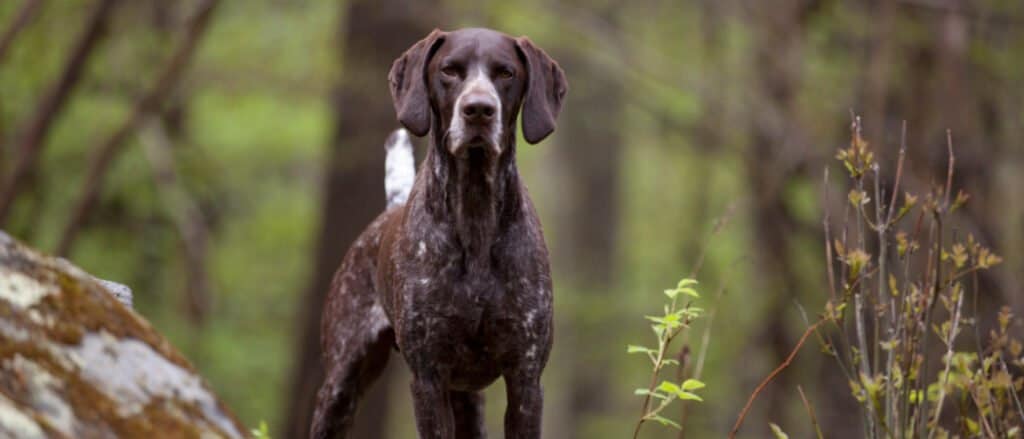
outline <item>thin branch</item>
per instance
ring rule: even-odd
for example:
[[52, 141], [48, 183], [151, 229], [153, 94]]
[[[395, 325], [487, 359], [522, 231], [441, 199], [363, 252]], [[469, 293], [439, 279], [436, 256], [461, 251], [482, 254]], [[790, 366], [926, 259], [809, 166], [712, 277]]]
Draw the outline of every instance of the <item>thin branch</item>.
[[0, 226], [4, 223], [26, 179], [32, 172], [41, 153], [52, 124], [60, 114], [73, 90], [80, 83], [85, 66], [104, 34], [112, 12], [118, 0], [100, 0], [92, 11], [82, 33], [76, 38], [77, 42], [71, 51], [61, 75], [44, 97], [22, 133], [15, 149], [19, 153], [11, 175], [0, 186]]
[[[692, 378], [700, 381], [710, 344], [710, 339], [715, 316], [720, 305], [722, 296], [727, 292], [728, 280], [726, 280], [719, 287], [715, 294], [714, 305], [707, 314], [705, 326], [701, 339], [701, 346], [695, 361]], [[681, 405], [680, 420], [680, 425], [685, 426], [688, 415], [687, 404]], [[678, 438], [684, 438], [686, 429], [680, 429]], [[729, 266], [733, 267], [740, 261], [738, 260]], [[679, 377], [681, 383], [683, 377]]]
[[[874, 375], [870, 362], [866, 329], [864, 318], [866, 312], [864, 304], [865, 291], [862, 283], [856, 290], [852, 290], [854, 299], [854, 320], [859, 352], [861, 373], [865, 376], [871, 377]], [[862, 250], [866, 248], [865, 239], [865, 223], [870, 223], [862, 203], [858, 203], [855, 207], [858, 213], [856, 222], [857, 232], [857, 247]], [[874, 422], [876, 414], [873, 405], [868, 405], [868, 438], [878, 437]], [[858, 142], [862, 141], [861, 133], [862, 129], [861, 117], [855, 115], [853, 119], [853, 141]], [[864, 175], [859, 173], [856, 177], [857, 190], [864, 195]], [[855, 153], [859, 154], [856, 149]]]
[[166, 206], [166, 211], [177, 228], [181, 241], [184, 255], [186, 274], [185, 302], [189, 318], [199, 326], [203, 325], [210, 304], [209, 277], [205, 268], [209, 235], [204, 217], [198, 205], [181, 185], [177, 174], [171, 142], [164, 128], [158, 121], [154, 120], [142, 132], [143, 147], [152, 170], [152, 175], [162, 200]]
[[955, 158], [953, 148], [951, 134], [951, 130], [947, 129], [946, 133], [947, 135], [948, 161], [947, 179], [945, 189], [945, 198], [943, 210], [948, 212], [950, 205], [950, 196], [954, 171]]
[[702, 244], [698, 257], [689, 275], [690, 278], [696, 278], [701, 269], [712, 238], [719, 234], [730, 222], [736, 211], [736, 203], [730, 203], [726, 208], [725, 212], [715, 219], [711, 231]]
[[[946, 340], [947, 346], [947, 351], [945, 357], [946, 365], [941, 377], [943, 381], [941, 386], [939, 386], [940, 391], [933, 417], [936, 423], [940, 419], [946, 395], [946, 389], [948, 386], [951, 367], [953, 362], [954, 342], [959, 326], [961, 315], [960, 317], [963, 301], [964, 292], [962, 289], [959, 294], [952, 318], [952, 324]], [[933, 437], [937, 429], [932, 429], [928, 435], [929, 439]], [[955, 295], [955, 287], [953, 290]]]
[[[924, 311], [925, 315], [921, 332], [922, 356], [921, 371], [918, 375], [919, 380], [918, 387], [918, 393], [925, 396], [926, 385], [928, 374], [928, 363], [929, 349], [928, 336], [932, 321], [934, 307], [937, 303], [939, 294], [941, 289], [940, 284], [942, 277], [942, 271], [941, 256], [943, 239], [942, 224], [942, 209], [937, 207], [933, 214], [933, 224], [935, 244], [934, 250], [929, 254], [931, 261], [926, 272], [934, 273], [934, 277], [930, 282], [931, 291], [928, 297], [928, 301]], [[923, 432], [927, 415], [922, 404], [915, 412], [916, 421], [914, 424], [916, 429]]]
[[18, 12], [11, 20], [6, 29], [0, 38], [0, 64], [2, 64], [4, 58], [11, 45], [20, 31], [34, 19], [35, 15], [43, 4], [43, 0], [25, 0]]
[[[653, 364], [654, 362], [651, 380], [647, 390], [642, 408], [642, 413], [635, 427], [632, 438], [636, 439], [639, 435], [643, 424], [647, 421], [654, 419], [657, 414], [666, 407], [671, 400], [663, 400], [659, 406], [651, 411], [651, 399], [657, 385], [657, 381], [660, 373], [667, 363], [666, 358], [666, 354], [673, 341], [684, 329], [688, 328], [690, 321], [689, 317], [684, 324], [674, 329], [666, 327], [664, 331], [658, 335], [658, 351], [656, 356], [651, 356]], [[676, 308], [676, 299], [673, 298], [667, 312], [675, 312]], [[685, 307], [689, 307], [688, 303]]]
[[822, 439], [824, 437], [817, 420], [813, 408], [810, 404], [801, 386], [797, 385], [797, 389], [800, 396], [803, 404], [810, 418], [813, 427], [816, 433], [817, 439]]
[[125, 146], [129, 137], [146, 118], [159, 111], [164, 100], [173, 91], [206, 29], [210, 18], [219, 0], [205, 0], [189, 23], [184, 39], [166, 63], [153, 86], [137, 102], [133, 111], [127, 120], [98, 148], [91, 161], [87, 177], [69, 220], [65, 225], [56, 251], [58, 255], [64, 256], [68, 254], [81, 226], [98, 198], [103, 179], [118, 154]]
[[832, 244], [830, 229], [830, 209], [828, 192], [829, 174], [829, 168], [825, 167], [823, 179], [823, 194], [824, 216], [823, 223], [825, 238], [825, 245], [826, 261], [828, 273], [828, 279], [830, 295], [832, 300], [837, 300], [835, 285], [835, 281]]
[[807, 339], [820, 325], [829, 320], [819, 320], [811, 326], [807, 328], [787, 358], [781, 364], [762, 380], [760, 384], [756, 387], [741, 411], [728, 437], [730, 439], [734, 439], [753, 403], [757, 397], [770, 382], [779, 374], [791, 364], [796, 355], [801, 349]]
[[902, 123], [901, 134], [901, 140], [895, 180], [888, 209], [886, 223], [887, 225], [892, 222], [894, 213], [896, 210], [895, 205], [902, 177], [904, 164], [906, 153], [906, 123], [905, 119]]

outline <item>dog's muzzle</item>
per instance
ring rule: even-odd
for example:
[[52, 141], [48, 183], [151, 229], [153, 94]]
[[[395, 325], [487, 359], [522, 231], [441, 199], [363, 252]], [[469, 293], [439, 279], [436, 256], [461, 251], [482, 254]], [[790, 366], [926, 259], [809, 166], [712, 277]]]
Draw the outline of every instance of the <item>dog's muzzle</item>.
[[470, 148], [483, 148], [496, 155], [501, 152], [500, 139], [502, 134], [501, 121], [501, 103], [494, 84], [482, 69], [478, 69], [468, 80], [463, 90], [456, 100], [453, 117], [449, 131], [448, 149], [453, 155], [460, 156], [465, 154]]

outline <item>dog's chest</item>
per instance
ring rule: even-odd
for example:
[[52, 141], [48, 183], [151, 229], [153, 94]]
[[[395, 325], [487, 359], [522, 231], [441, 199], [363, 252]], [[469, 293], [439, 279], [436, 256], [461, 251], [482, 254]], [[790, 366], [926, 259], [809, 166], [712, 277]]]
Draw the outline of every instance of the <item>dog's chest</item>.
[[515, 285], [510, 285], [506, 278], [508, 274], [490, 264], [474, 261], [447, 246], [431, 248], [425, 241], [418, 241], [415, 245], [415, 257], [405, 263], [404, 272], [411, 275], [400, 292], [408, 314], [435, 320], [442, 320], [466, 336], [471, 336], [482, 330], [485, 316], [497, 310], [510, 294], [515, 294]]
[[499, 357], [505, 349], [520, 345], [534, 344], [545, 339], [550, 315], [550, 284], [542, 263], [520, 250], [503, 247], [498, 241], [484, 259], [465, 254], [448, 239], [425, 239], [407, 242], [407, 256], [397, 268], [404, 280], [396, 293], [401, 323], [397, 324], [398, 338], [407, 340], [422, 339], [457, 357], [478, 357], [472, 361], [484, 361], [484, 357]]

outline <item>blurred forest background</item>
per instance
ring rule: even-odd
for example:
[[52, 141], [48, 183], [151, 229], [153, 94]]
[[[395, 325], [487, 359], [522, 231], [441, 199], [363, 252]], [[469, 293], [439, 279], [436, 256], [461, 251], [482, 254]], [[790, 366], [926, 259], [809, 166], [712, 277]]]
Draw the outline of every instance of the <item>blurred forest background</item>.
[[[649, 379], [646, 361], [624, 353], [626, 343], [646, 342], [651, 333], [641, 315], [658, 311], [662, 291], [699, 266], [704, 307], [716, 308], [702, 394], [707, 401], [689, 407], [687, 437], [724, 436], [754, 385], [787, 355], [806, 325], [799, 307], [815, 315], [827, 298], [823, 250], [822, 171], [830, 165], [841, 179], [834, 151], [849, 141], [850, 111], [863, 115], [865, 137], [881, 156], [883, 171], [892, 177], [902, 120], [908, 121], [907, 190], [919, 190], [945, 177], [945, 128], [952, 129], [959, 167], [955, 184], [973, 194], [967, 208], [957, 214], [957, 224], [1005, 257], [1008, 262], [982, 277], [984, 317], [1005, 302], [1021, 315], [1024, 261], [1024, 7], [1020, 0], [776, 0], [616, 1], [316, 0], [2, 0], [0, 9], [0, 227], [33, 246], [65, 256], [96, 275], [132, 286], [138, 310], [183, 351], [248, 426], [267, 420], [278, 438], [304, 438], [319, 376], [318, 313], [329, 279], [350, 242], [384, 206], [382, 141], [396, 125], [385, 79], [391, 61], [433, 28], [481, 26], [529, 37], [562, 64], [570, 82], [568, 99], [555, 135], [541, 145], [520, 147], [519, 166], [538, 206], [552, 252], [556, 300], [556, 344], [546, 373], [545, 436], [556, 438], [622, 438], [630, 433], [641, 403], [631, 392]], [[769, 419], [799, 438], [811, 434], [795, 385], [804, 386], [828, 437], [861, 437], [849, 388], [831, 361], [811, 346], [760, 397], [740, 437], [767, 437]], [[394, 355], [389, 369], [363, 403], [354, 438], [414, 436], [405, 367]], [[489, 428], [499, 438], [505, 396], [500, 381], [488, 391]], [[672, 430], [648, 425], [643, 437], [674, 437]], [[692, 349], [700, 345], [702, 319], [691, 334]], [[840, 183], [830, 199], [844, 201]]]

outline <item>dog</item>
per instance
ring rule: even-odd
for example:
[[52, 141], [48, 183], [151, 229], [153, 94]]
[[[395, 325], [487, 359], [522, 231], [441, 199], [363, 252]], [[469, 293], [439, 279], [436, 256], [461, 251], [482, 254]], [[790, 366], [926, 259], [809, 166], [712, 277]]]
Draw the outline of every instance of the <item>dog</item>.
[[[521, 110], [523, 139], [534, 145], [553, 133], [567, 88], [566, 76], [557, 63], [526, 37], [515, 38], [492, 30], [475, 28], [446, 32], [435, 30], [408, 50], [392, 64], [388, 79], [398, 121], [404, 126], [387, 139], [385, 188], [389, 206], [352, 244], [334, 277], [323, 311], [321, 341], [326, 378], [318, 394], [311, 435], [315, 439], [344, 437], [351, 425], [359, 398], [380, 373], [394, 347], [402, 354], [413, 376], [411, 387], [417, 428], [420, 438], [485, 438], [482, 390], [502, 376], [508, 389], [504, 426], [505, 438], [539, 438], [541, 433], [542, 395], [540, 379], [552, 345], [552, 285], [547, 251], [537, 213], [515, 166], [516, 122]], [[412, 148], [407, 132], [420, 137], [430, 134], [430, 145], [418, 172], [414, 172]]]

